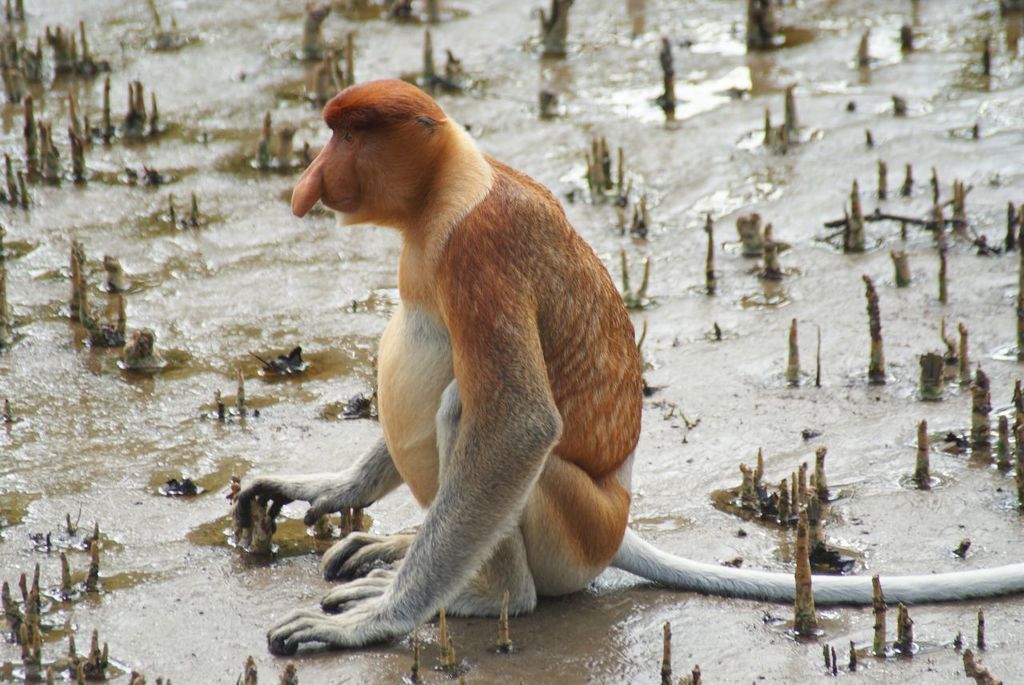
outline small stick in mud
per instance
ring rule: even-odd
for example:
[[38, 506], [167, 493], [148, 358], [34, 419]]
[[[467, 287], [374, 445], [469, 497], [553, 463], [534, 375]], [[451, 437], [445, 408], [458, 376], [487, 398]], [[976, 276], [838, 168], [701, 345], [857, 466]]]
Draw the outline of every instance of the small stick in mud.
[[959, 381], [961, 385], [969, 385], [971, 380], [970, 370], [968, 336], [968, 330], [963, 323], [958, 323], [959, 340], [958, 349], [958, 365]]
[[879, 159], [877, 168], [878, 168], [877, 176], [878, 180], [878, 186], [877, 191], [879, 199], [887, 199], [887, 166], [885, 162]]
[[73, 591], [69, 563], [65, 552], [61, 552], [60, 556], [61, 572], [61, 587], [60, 592], [62, 599], [67, 600], [72, 597]]
[[989, 417], [992, 409], [991, 402], [990, 381], [979, 365], [977, 369], [974, 383], [971, 388], [972, 402], [971, 446], [977, 448], [984, 448], [989, 446], [991, 442], [991, 429]]
[[938, 301], [942, 304], [948, 304], [948, 289], [947, 266], [947, 255], [948, 249], [944, 239], [939, 243], [938, 251], [939, 259], [938, 282]]
[[508, 616], [509, 609], [510, 593], [506, 589], [503, 594], [502, 605], [500, 611], [498, 633], [496, 648], [499, 653], [511, 653], [513, 649], [513, 643], [510, 636], [509, 615]]
[[900, 192], [901, 196], [908, 197], [912, 195], [913, 189], [913, 174], [912, 165], [908, 163], [905, 166], [905, 176]]
[[884, 658], [886, 654], [886, 605], [880, 582], [880, 578], [877, 574], [872, 577], [872, 603], [874, 620], [872, 652], [874, 656]]
[[254, 659], [250, 654], [246, 659], [243, 665], [243, 672], [241, 676], [238, 680], [238, 685], [258, 685], [258, 671]]
[[17, 638], [20, 634], [20, 628], [24, 621], [24, 617], [18, 605], [12, 598], [10, 588], [8, 581], [4, 580], [0, 592], [6, 622], [11, 633]]
[[917, 441], [916, 464], [913, 478], [919, 489], [930, 489], [930, 474], [929, 455], [930, 451], [929, 440], [927, 429], [927, 421], [923, 420], [918, 424], [917, 433]]
[[752, 469], [743, 462], [738, 466], [741, 473], [741, 483], [739, 492], [741, 502], [744, 508], [756, 510], [758, 501], [756, 489], [754, 484], [753, 473]]
[[801, 462], [798, 469], [795, 482], [797, 487], [797, 499], [794, 499], [793, 503], [794, 507], [802, 505], [806, 502], [808, 478], [807, 477], [808, 466], [806, 462]]
[[924, 401], [942, 401], [944, 392], [943, 377], [945, 362], [943, 356], [936, 352], [929, 352], [920, 356], [919, 360], [920, 366], [919, 398]]
[[862, 35], [859, 42], [857, 52], [857, 65], [862, 68], [870, 66], [872, 59], [869, 51], [870, 29], [866, 29]]
[[346, 41], [344, 54], [345, 64], [344, 85], [347, 87], [355, 84], [354, 59], [354, 47], [355, 31], [349, 31], [346, 35]]
[[93, 539], [89, 548], [90, 556], [90, 564], [85, 585], [85, 591], [93, 593], [98, 592], [99, 574], [99, 553], [98, 540]]
[[542, 8], [539, 13], [540, 26], [543, 48], [542, 57], [565, 57], [568, 32], [568, 20], [569, 12], [574, 0], [551, 0], [550, 12], [546, 14]]
[[982, 74], [987, 77], [991, 75], [992, 57], [992, 37], [990, 34], [985, 36], [983, 42], [982, 57], [981, 55]]
[[759, 213], [752, 213], [751, 214], [739, 216], [736, 220], [736, 229], [742, 244], [742, 256], [747, 257], [757, 257], [762, 255], [764, 251], [764, 240], [762, 234], [761, 223], [762, 219]]
[[39, 172], [40, 166], [40, 151], [38, 130], [34, 114], [34, 102], [31, 95], [24, 98], [23, 104], [24, 118], [23, 135], [25, 146], [25, 158], [28, 175], [30, 179], [35, 179]]
[[1018, 447], [1016, 451], [1016, 483], [1018, 502], [1018, 508], [1024, 510], [1024, 452], [1022, 452], [1020, 447], [1024, 433], [1024, 426], [1017, 428], [1016, 436], [1016, 440]]
[[855, 642], [851, 639], [849, 650], [849, 657], [848, 670], [851, 672], [856, 672], [858, 665], [858, 660]]
[[940, 187], [938, 178], [936, 168], [932, 166], [931, 171], [930, 181], [929, 181], [932, 192], [932, 205], [935, 206], [939, 205], [940, 195]]
[[109, 649], [105, 642], [102, 651], [99, 646], [98, 630], [94, 629], [92, 634], [90, 650], [85, 660], [81, 662], [80, 667], [81, 671], [87, 680], [94, 681], [98, 680], [101, 681], [106, 680], [106, 670], [109, 664]]
[[109, 75], [104, 79], [102, 103], [102, 121], [100, 133], [100, 137], [105, 143], [109, 143], [112, 139], [114, 135], [114, 129], [112, 121], [110, 90], [111, 84]]
[[150, 109], [148, 121], [148, 134], [151, 138], [157, 136], [160, 132], [160, 126], [159, 113], [157, 99], [155, 92], [151, 91], [150, 96]]
[[276, 161], [279, 169], [289, 169], [292, 167], [294, 154], [293, 145], [294, 138], [296, 131], [295, 127], [284, 125], [278, 131], [278, 138], [276, 148]]
[[785, 375], [786, 382], [790, 385], [799, 385], [800, 381], [800, 368], [798, 338], [798, 328], [797, 319], [793, 317], [789, 331], [788, 344], [788, 354]]
[[[13, 168], [13, 164], [9, 154], [4, 153], [5, 171], [5, 178], [7, 190], [7, 201], [10, 205], [15, 206], [19, 203], [19, 191], [15, 174]], [[1010, 206], [1012, 207], [1012, 202]]]
[[872, 280], [868, 275], [862, 276], [866, 288], [867, 310], [869, 318], [869, 331], [871, 339], [868, 373], [869, 384], [885, 384], [886, 378], [883, 345], [881, 330], [880, 316], [878, 295]]
[[790, 491], [787, 479], [784, 478], [780, 483], [778, 497], [778, 522], [782, 525], [787, 525], [791, 517]]
[[72, 128], [68, 128], [68, 132], [71, 148], [72, 176], [73, 180], [76, 184], [82, 184], [86, 182], [86, 169], [84, 151], [84, 143], [80, 136]]
[[909, 657], [913, 656], [913, 621], [910, 616], [907, 608], [903, 603], [899, 603], [897, 609], [897, 638], [894, 644], [894, 648], [903, 656]]
[[777, 24], [773, 0], [747, 0], [746, 45], [749, 50], [764, 50], [772, 48], [776, 44]]
[[904, 53], [908, 53], [914, 51], [914, 36], [912, 28], [909, 24], [906, 23], [901, 26], [900, 33], [900, 37], [901, 51]]
[[[279, 679], [279, 685], [298, 685], [297, 669], [294, 664], [287, 664]], [[160, 679], [158, 679], [157, 685], [160, 685]]]
[[977, 613], [976, 645], [977, 649], [982, 650], [986, 650], [985, 627], [985, 618], [983, 609], [979, 609]]
[[896, 95], [892, 95], [893, 113], [895, 117], [904, 117], [907, 113], [907, 102], [903, 97]]
[[106, 275], [106, 288], [109, 293], [121, 293], [127, 291], [127, 285], [124, 272], [119, 260], [116, 256], [108, 255], [104, 255], [103, 260], [103, 264]]
[[855, 179], [852, 185], [850, 197], [850, 215], [847, 224], [847, 240], [844, 241], [844, 247], [846, 252], [863, 252], [865, 248], [865, 240], [864, 223], [860, 200], [858, 183]]
[[829, 501], [830, 495], [825, 473], [825, 458], [827, 454], [827, 447], [821, 446], [816, 449], [815, 458], [814, 483], [817, 497], [821, 502], [826, 503]]
[[[717, 282], [715, 270], [715, 260], [714, 227], [711, 214], [707, 213], [704, 229], [707, 235], [707, 248], [705, 270], [705, 292], [710, 295], [716, 294]], [[620, 156], [620, 172], [621, 170], [621, 154]]]
[[446, 608], [440, 607], [438, 615], [438, 644], [440, 652], [439, 658], [443, 668], [446, 667], [449, 661], [448, 648], [449, 650], [450, 639], [447, 628]]
[[952, 214], [952, 220], [954, 231], [961, 238], [968, 239], [968, 223], [966, 217], [966, 208], [965, 208], [967, 189], [965, 183], [959, 179], [955, 179], [953, 183]]
[[768, 223], [765, 227], [764, 232], [763, 268], [759, 275], [762, 278], [769, 280], [780, 280], [785, 276], [779, 261], [779, 252], [780, 246], [778, 242], [774, 241], [772, 224]]
[[667, 620], [663, 625], [662, 659], [660, 672], [661, 680], [661, 685], [672, 685], [671, 647], [671, 628], [670, 624]]
[[977, 661], [972, 650], [968, 649], [963, 652], [963, 664], [966, 677], [975, 679], [976, 685], [1001, 685], [1003, 681], [996, 678], [989, 669]]
[[821, 331], [820, 326], [817, 329], [816, 354], [815, 383], [815, 388], [821, 388]]
[[263, 170], [271, 169], [271, 154], [272, 138], [273, 132], [271, 114], [267, 111], [264, 117], [261, 132], [261, 136], [257, 151], [256, 160], [256, 165], [258, 169]]
[[[1016, 334], [1017, 341], [1016, 356], [1018, 362], [1024, 361], [1024, 247], [1022, 245], [1019, 272], [1019, 283], [1016, 312], [1017, 318], [1017, 327]], [[1024, 234], [1024, 222], [1022, 222], [1022, 234]]]
[[996, 466], [1003, 472], [1009, 471], [1012, 466], [1011, 459], [1011, 453], [1009, 433], [1009, 421], [1006, 415], [1001, 415], [998, 418], [997, 429]]
[[424, 42], [422, 60], [422, 67], [421, 82], [424, 89], [432, 92], [439, 79], [437, 75], [434, 58], [431, 33], [428, 29], [424, 33]]
[[870, 149], [874, 147], [874, 142], [873, 135], [870, 129], [865, 129], [865, 143], [866, 147]]
[[236, 405], [236, 409], [240, 417], [244, 417], [247, 412], [245, 406], [244, 376], [240, 368], [237, 371], [237, 384]]
[[808, 530], [809, 546], [810, 550], [815, 551], [824, 549], [825, 545], [825, 537], [822, 516], [823, 518], [822, 504], [817, 496], [807, 496], [806, 509], [808, 524]]
[[794, 605], [794, 631], [800, 635], [813, 635], [817, 629], [817, 618], [814, 603], [811, 571], [809, 557], [809, 532], [808, 513], [805, 509], [800, 511], [798, 518], [796, 538], [795, 600]]
[[216, 408], [218, 421], [223, 422], [226, 420], [226, 407], [220, 390], [216, 390], [214, 396], [214, 400]]
[[890, 256], [894, 266], [895, 280], [896, 287], [906, 287], [910, 285], [912, 279], [909, 264], [908, 254], [902, 249], [897, 251], [890, 251]]
[[317, 6], [311, 2], [306, 3], [302, 35], [302, 58], [308, 61], [316, 61], [322, 58], [323, 52], [323, 46], [321, 32], [321, 26], [331, 10], [330, 5]]
[[84, 246], [80, 241], [72, 240], [70, 253], [71, 291], [69, 313], [69, 318], [73, 321], [78, 321], [84, 324], [91, 320], [88, 302], [88, 290], [84, 274], [85, 257]]
[[83, 126], [78, 115], [77, 100], [73, 94], [70, 94], [67, 99], [68, 103], [69, 119], [69, 128], [79, 137], [83, 137]]
[[556, 93], [547, 89], [543, 89], [539, 91], [538, 98], [539, 115], [541, 119], [551, 119], [557, 116], [558, 110], [558, 97]]
[[798, 120], [795, 102], [795, 97], [794, 92], [797, 84], [791, 84], [785, 88], [784, 103], [784, 121], [783, 126], [787, 142], [795, 137], [798, 132], [799, 125]]
[[676, 102], [673, 58], [671, 42], [667, 37], [663, 37], [659, 58], [663, 76], [663, 91], [657, 100], [665, 115], [667, 121], [672, 121], [675, 117]]
[[1017, 248], [1017, 224], [1019, 219], [1012, 201], [1007, 202], [1007, 210], [1006, 233], [1004, 241], [1005, 250], [1008, 252]]
[[[1013, 393], [1014, 415], [1014, 430], [1020, 427], [1024, 426], [1024, 391], [1022, 388], [1021, 379], [1016, 379]], [[1018, 445], [1017, 450], [1024, 453], [1024, 445]]]
[[50, 183], [59, 183], [63, 174], [60, 153], [53, 141], [50, 125], [40, 122], [38, 127], [39, 139], [39, 147], [42, 166], [42, 176], [44, 180]]
[[183, 223], [189, 228], [199, 228], [202, 223], [199, 212], [199, 198], [197, 198], [195, 192], [192, 193], [190, 204], [189, 202], [188, 214]]

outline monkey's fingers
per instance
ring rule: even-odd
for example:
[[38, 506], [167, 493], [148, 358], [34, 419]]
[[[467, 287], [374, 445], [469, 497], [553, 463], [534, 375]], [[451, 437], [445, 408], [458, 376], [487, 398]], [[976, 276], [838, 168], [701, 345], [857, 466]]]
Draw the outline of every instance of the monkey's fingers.
[[411, 540], [411, 536], [403, 535], [381, 536], [358, 532], [353, 532], [327, 550], [321, 561], [321, 571], [326, 580], [351, 579], [365, 574], [365, 570], [377, 563], [392, 563], [404, 557]]
[[272, 500], [274, 507], [267, 511], [271, 518], [276, 517], [282, 507], [294, 500], [284, 492], [284, 486], [271, 479], [257, 478], [245, 487], [238, 493], [234, 509], [235, 518], [237, 525], [245, 527], [250, 525], [252, 514], [251, 508], [255, 499], [257, 506], [264, 506]]
[[411, 630], [412, 624], [400, 626], [384, 619], [381, 614], [382, 603], [377, 599], [365, 601], [351, 611], [341, 616], [328, 617], [316, 612], [305, 610], [293, 612], [271, 629], [267, 635], [269, 651], [277, 655], [294, 655], [301, 644], [320, 643], [334, 648], [357, 647], [395, 637]]
[[392, 584], [393, 577], [376, 577], [359, 579], [333, 589], [324, 596], [321, 601], [321, 608], [328, 613], [342, 613], [356, 606], [361, 602], [365, 600], [382, 596]]

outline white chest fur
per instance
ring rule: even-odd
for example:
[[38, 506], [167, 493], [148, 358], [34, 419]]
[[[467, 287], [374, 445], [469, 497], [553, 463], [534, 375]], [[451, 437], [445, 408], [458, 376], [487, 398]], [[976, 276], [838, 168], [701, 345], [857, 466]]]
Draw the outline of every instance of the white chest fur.
[[421, 505], [426, 507], [433, 498], [438, 486], [438, 459], [435, 420], [442, 392], [453, 379], [450, 339], [446, 330], [433, 316], [417, 308], [400, 305], [387, 326], [381, 339], [378, 363], [378, 406], [380, 420], [388, 447], [399, 472]]

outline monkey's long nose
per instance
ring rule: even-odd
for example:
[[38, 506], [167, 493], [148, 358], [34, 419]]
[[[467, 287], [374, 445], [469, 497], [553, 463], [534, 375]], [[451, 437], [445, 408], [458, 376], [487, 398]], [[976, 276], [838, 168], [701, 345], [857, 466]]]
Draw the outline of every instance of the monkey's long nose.
[[318, 156], [304, 172], [294, 187], [291, 199], [291, 208], [294, 215], [301, 218], [313, 207], [320, 198], [323, 190], [322, 186], [323, 180], [321, 170], [320, 156]]

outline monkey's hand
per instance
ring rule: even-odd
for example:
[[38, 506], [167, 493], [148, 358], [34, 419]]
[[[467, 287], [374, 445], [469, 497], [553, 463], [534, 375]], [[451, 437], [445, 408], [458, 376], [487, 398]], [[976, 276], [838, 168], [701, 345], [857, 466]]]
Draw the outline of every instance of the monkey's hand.
[[301, 610], [293, 612], [273, 627], [267, 634], [269, 651], [277, 655], [293, 655], [302, 643], [321, 643], [334, 647], [357, 647], [390, 639], [410, 632], [414, 627], [414, 622], [399, 619], [389, 612], [383, 594], [391, 582], [390, 578], [366, 578], [347, 585], [366, 584], [376, 580], [377, 585], [367, 587], [359, 591], [363, 595], [362, 599], [353, 599], [343, 602], [344, 613], [337, 616], [327, 616], [317, 611]]
[[401, 480], [388, 451], [384, 439], [380, 438], [355, 464], [340, 473], [318, 474], [303, 476], [271, 476], [255, 478], [240, 490], [237, 496], [234, 513], [237, 528], [244, 530], [250, 526], [253, 503], [266, 508], [271, 521], [277, 516], [283, 506], [295, 501], [305, 501], [311, 505], [304, 518], [306, 525], [313, 525], [321, 516], [348, 508], [366, 507], [398, 486]]
[[339, 474], [320, 474], [308, 476], [269, 476], [256, 478], [242, 488], [237, 495], [234, 511], [236, 526], [241, 529], [247, 529], [252, 522], [252, 506], [265, 507], [270, 520], [275, 520], [283, 506], [296, 501], [305, 501], [311, 505], [304, 518], [307, 525], [312, 525], [320, 516], [340, 510], [345, 507], [360, 507], [369, 504], [358, 497], [360, 488], [349, 473]]
[[327, 550], [321, 560], [320, 569], [326, 580], [351, 579], [361, 575], [372, 575], [372, 567], [379, 563], [389, 564], [398, 561], [404, 557], [414, 537], [410, 534], [382, 536], [359, 532], [353, 532]]

